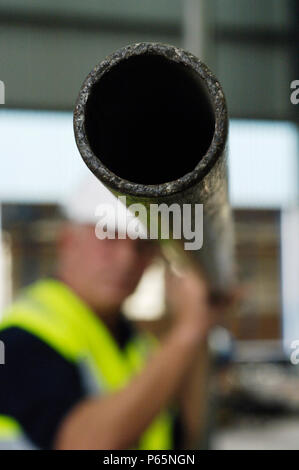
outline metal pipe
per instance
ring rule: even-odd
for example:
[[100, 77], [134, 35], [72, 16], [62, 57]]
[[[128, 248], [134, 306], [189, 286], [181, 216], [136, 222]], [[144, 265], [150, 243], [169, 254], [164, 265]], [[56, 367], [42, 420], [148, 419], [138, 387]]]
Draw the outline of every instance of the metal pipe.
[[91, 71], [81, 87], [74, 111], [74, 128], [76, 143], [83, 159], [95, 176], [117, 195], [126, 195], [128, 204], [142, 201], [147, 207], [151, 203], [203, 204], [204, 229], [203, 247], [196, 254], [213, 287], [222, 290], [230, 286], [233, 279], [233, 245], [231, 211], [228, 201], [226, 148], [228, 128], [228, 119], [225, 98], [220, 84], [209, 68], [191, 53], [173, 46], [159, 43], [139, 43], [124, 47], [110, 55]]

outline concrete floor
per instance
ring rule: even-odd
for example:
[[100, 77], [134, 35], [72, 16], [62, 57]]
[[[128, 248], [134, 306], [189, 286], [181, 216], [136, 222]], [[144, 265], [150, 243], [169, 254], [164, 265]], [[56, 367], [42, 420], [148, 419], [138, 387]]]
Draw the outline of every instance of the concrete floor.
[[242, 423], [242, 425], [220, 431], [214, 435], [212, 442], [212, 448], [222, 450], [299, 450], [299, 417], [295, 419], [289, 418], [277, 419], [258, 424], [247, 424]]

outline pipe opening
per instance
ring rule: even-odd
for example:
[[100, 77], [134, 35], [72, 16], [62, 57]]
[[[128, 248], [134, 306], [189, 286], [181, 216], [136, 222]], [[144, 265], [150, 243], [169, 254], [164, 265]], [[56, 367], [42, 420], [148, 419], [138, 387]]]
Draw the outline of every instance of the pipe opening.
[[85, 132], [93, 153], [107, 168], [118, 176], [134, 183], [153, 185], [173, 181], [192, 171], [206, 153], [213, 138], [215, 127], [215, 114], [205, 84], [195, 71], [184, 65], [170, 60], [160, 55], [144, 54], [131, 57], [118, 63], [101, 77], [99, 81], [93, 85], [85, 109]]

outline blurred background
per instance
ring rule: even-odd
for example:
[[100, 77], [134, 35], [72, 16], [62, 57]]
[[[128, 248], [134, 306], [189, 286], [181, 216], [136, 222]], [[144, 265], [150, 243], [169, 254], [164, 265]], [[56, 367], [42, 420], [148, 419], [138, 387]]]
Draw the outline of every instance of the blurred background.
[[[0, 80], [5, 84], [5, 103], [0, 105], [0, 205], [1, 221], [0, 252], [0, 299], [1, 311], [12, 300], [20, 288], [40, 277], [51, 273], [55, 264], [55, 240], [59, 222], [59, 207], [88, 171], [81, 159], [74, 141], [72, 125], [72, 111], [81, 83], [95, 64], [117, 49], [130, 43], [145, 41], [162, 42], [186, 48], [206, 62], [220, 80], [226, 95], [230, 117], [229, 159], [230, 195], [235, 221], [237, 263], [240, 280], [247, 285], [246, 299], [232, 320], [230, 330], [219, 328], [211, 335], [210, 346], [214, 360], [214, 371], [211, 383], [211, 408], [207, 446], [218, 449], [299, 449], [299, 367], [291, 363], [292, 341], [299, 339], [299, 229], [298, 106], [290, 102], [291, 82], [299, 78], [298, 48], [299, 0], [132, 0], [42, 0], [0, 0]], [[157, 300], [149, 309], [148, 294], [163, 295], [160, 285], [159, 270], [152, 269], [140, 287], [139, 296], [127, 303], [127, 314], [139, 322], [159, 323], [162, 310]]]

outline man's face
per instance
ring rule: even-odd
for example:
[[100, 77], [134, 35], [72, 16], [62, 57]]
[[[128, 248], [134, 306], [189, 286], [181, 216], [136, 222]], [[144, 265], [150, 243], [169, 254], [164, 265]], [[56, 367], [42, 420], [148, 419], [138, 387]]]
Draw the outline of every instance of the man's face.
[[158, 249], [151, 241], [138, 239], [134, 240], [129, 238], [123, 239], [107, 239], [101, 240], [96, 238], [94, 225], [71, 225], [66, 228], [62, 237], [60, 249], [64, 277], [68, 278], [80, 296], [92, 307], [104, 311], [119, 306], [135, 289], [145, 269], [151, 262]]

